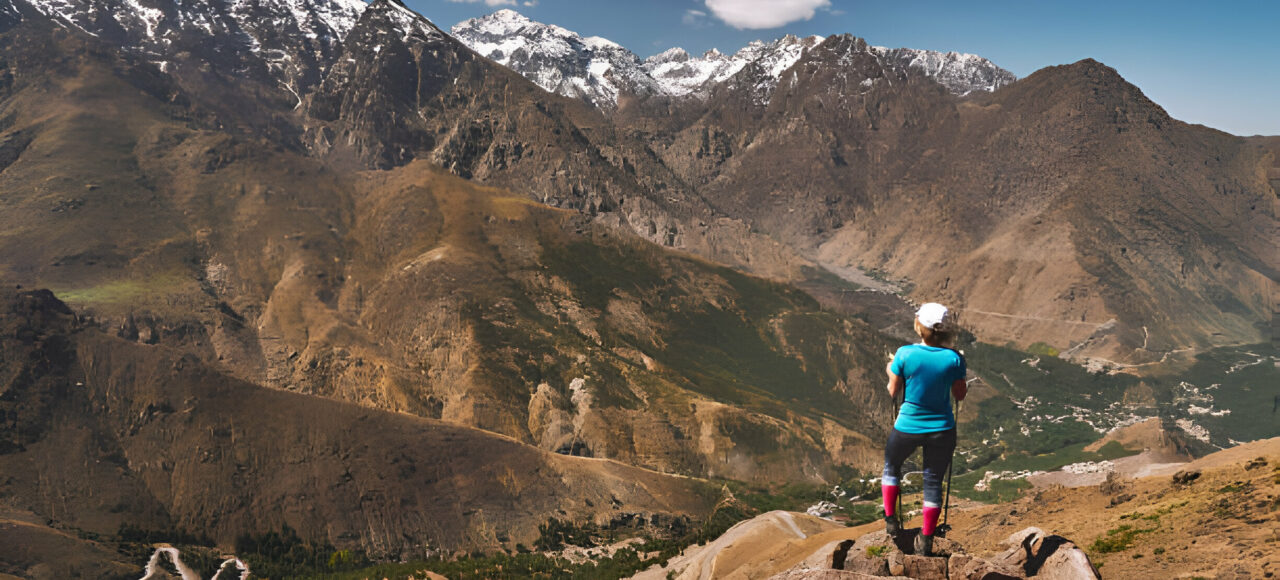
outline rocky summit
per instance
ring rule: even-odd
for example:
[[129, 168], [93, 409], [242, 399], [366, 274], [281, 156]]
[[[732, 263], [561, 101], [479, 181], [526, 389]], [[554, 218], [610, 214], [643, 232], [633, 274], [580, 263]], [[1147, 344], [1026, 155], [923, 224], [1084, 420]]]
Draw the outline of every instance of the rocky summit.
[[[990, 557], [979, 557], [967, 553], [961, 544], [943, 537], [935, 538], [931, 554], [920, 554], [911, 544], [919, 530], [904, 530], [904, 537], [891, 539], [882, 532], [867, 534], [856, 541], [846, 540], [828, 548], [831, 552], [821, 551], [790, 570], [773, 576], [777, 580], [794, 580], [896, 578], [909, 578], [919, 580], [1055, 579], [1100, 579], [1101, 575], [1084, 551], [1068, 539], [1031, 527], [1009, 536], [1003, 543], [1004, 550]], [[905, 549], [898, 546], [906, 543]]]
[[[1115, 479], [1085, 486], [1041, 488], [1007, 505], [952, 504], [950, 518], [952, 529], [934, 540], [930, 557], [917, 553], [915, 540], [920, 528], [908, 527], [895, 539], [886, 534], [880, 521], [853, 527], [811, 515], [784, 511], [768, 512], [739, 523], [706, 545], [689, 547], [679, 555], [637, 574], [638, 579], [774, 578], [779, 579], [868, 580], [874, 578], [940, 579], [1002, 579], [1051, 578], [1085, 580], [1106, 577], [1176, 578], [1187, 577], [1270, 577], [1280, 565], [1280, 557], [1266, 547], [1273, 539], [1277, 512], [1269, 507], [1280, 487], [1280, 437], [1215, 453], [1181, 466], [1176, 472]], [[1237, 558], [1221, 558], [1222, 553], [1239, 554]]]
[[967, 551], [961, 542], [937, 536], [927, 556], [914, 547], [919, 528], [905, 529], [896, 539], [881, 531], [866, 531], [867, 527], [848, 529], [812, 516], [775, 510], [739, 524], [708, 545], [688, 549], [678, 557], [635, 576], [639, 580], [665, 577], [683, 580], [741, 577], [756, 577], [777, 580], [866, 580], [888, 578], [923, 580], [1068, 579], [1078, 580], [1099, 579], [1103, 577], [1084, 550], [1068, 539], [1030, 526], [1005, 538], [996, 552], [978, 556]]

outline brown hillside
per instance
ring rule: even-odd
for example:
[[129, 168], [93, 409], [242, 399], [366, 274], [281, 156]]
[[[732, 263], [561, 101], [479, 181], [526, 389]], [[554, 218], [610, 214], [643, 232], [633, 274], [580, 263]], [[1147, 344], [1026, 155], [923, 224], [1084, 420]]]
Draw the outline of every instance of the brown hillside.
[[180, 349], [245, 381], [491, 430], [551, 451], [610, 458], [662, 471], [750, 480], [821, 479], [834, 462], [869, 468], [876, 460], [871, 440], [882, 431], [889, 405], [876, 394], [881, 358], [891, 347], [864, 323], [821, 310], [809, 296], [790, 288], [659, 248], [613, 227], [500, 190], [479, 187], [420, 160], [389, 171], [360, 171], [336, 153], [329, 163], [190, 121], [183, 91], [155, 80], [147, 66], [95, 52], [81, 39], [16, 30], [13, 83], [3, 103], [7, 142], [20, 144], [0, 178], [6, 195], [0, 202], [0, 276], [28, 286], [47, 287], [121, 337]]
[[[568, 457], [539, 450], [511, 439], [460, 426], [255, 386], [229, 377], [200, 363], [195, 357], [170, 348], [140, 345], [85, 328], [48, 291], [5, 293], [0, 348], [6, 374], [0, 386], [0, 409], [6, 419], [0, 442], [0, 460], [6, 505], [26, 505], [53, 528], [112, 536], [122, 523], [156, 531], [180, 528], [211, 536], [227, 550], [239, 533], [273, 531], [286, 524], [308, 537], [385, 556], [421, 554], [429, 547], [449, 549], [531, 544], [551, 513], [576, 521], [614, 522], [638, 516], [657, 522], [704, 514], [718, 498], [718, 487], [692, 479], [660, 474], [604, 460]], [[25, 562], [21, 552], [40, 542], [41, 533], [18, 533], [21, 541], [0, 546], [0, 561]], [[21, 514], [0, 529], [21, 525]]]

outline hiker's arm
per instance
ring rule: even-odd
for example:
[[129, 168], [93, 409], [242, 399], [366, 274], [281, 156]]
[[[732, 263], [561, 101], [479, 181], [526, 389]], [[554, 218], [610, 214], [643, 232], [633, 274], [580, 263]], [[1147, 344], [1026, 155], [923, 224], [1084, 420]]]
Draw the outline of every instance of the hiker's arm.
[[963, 401], [967, 394], [967, 383], [965, 379], [958, 379], [953, 382], [951, 389], [952, 395], [956, 401]]
[[898, 395], [902, 390], [904, 386], [904, 379], [892, 371], [892, 362], [886, 368], [886, 372], [888, 376], [888, 381], [886, 388], [892, 399], [896, 399]]

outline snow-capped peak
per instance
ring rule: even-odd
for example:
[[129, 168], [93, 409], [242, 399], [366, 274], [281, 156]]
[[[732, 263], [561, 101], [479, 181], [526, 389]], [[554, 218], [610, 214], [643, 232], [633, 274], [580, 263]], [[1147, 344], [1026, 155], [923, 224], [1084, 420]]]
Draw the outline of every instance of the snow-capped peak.
[[596, 36], [584, 38], [575, 32], [556, 26], [535, 22], [512, 10], [505, 9], [486, 16], [461, 22], [452, 28], [453, 35], [473, 50], [525, 76], [549, 92], [580, 98], [600, 108], [610, 109], [616, 106], [620, 94], [627, 93], [642, 95], [662, 93], [661, 88], [643, 69], [642, 64], [636, 55], [613, 41]]
[[467, 22], [481, 21], [486, 32], [494, 34], [516, 34], [522, 27], [538, 24], [512, 9], [503, 9], [495, 12], [486, 17], [475, 19]]
[[688, 61], [692, 56], [682, 48], [678, 47], [674, 47], [644, 60], [646, 67], [673, 62], [683, 62]]
[[367, 8], [375, 14], [380, 13], [400, 31], [403, 40], [407, 41], [412, 38], [426, 39], [443, 37], [444, 33], [429, 20], [423, 16], [411, 10], [398, 0], [376, 0]]
[[590, 36], [582, 40], [589, 47], [599, 50], [612, 50], [623, 49], [622, 46], [612, 41], [602, 37], [596, 36]]
[[[707, 96], [712, 88], [736, 75], [749, 65], [759, 65], [756, 74], [761, 77], [748, 81], [757, 87], [757, 100], [766, 102], [782, 73], [796, 63], [804, 53], [822, 42], [822, 37], [814, 36], [803, 38], [788, 35], [771, 42], [753, 41], [732, 56], [727, 56], [713, 48], [697, 58], [690, 57], [683, 49], [673, 49], [647, 59], [645, 65], [647, 72], [661, 84], [667, 94], [678, 96], [688, 95], [702, 97]], [[674, 58], [676, 50], [685, 57]]]

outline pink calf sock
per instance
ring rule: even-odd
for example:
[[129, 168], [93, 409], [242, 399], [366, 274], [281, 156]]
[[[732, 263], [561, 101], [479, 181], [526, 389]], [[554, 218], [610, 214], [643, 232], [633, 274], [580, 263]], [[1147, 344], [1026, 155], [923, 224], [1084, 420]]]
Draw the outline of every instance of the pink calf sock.
[[882, 491], [884, 510], [886, 516], [894, 516], [899, 492], [899, 486], [893, 485], [882, 485]]
[[937, 507], [923, 507], [923, 520], [921, 533], [928, 536], [933, 536], [939, 518], [941, 513], [941, 508]]

